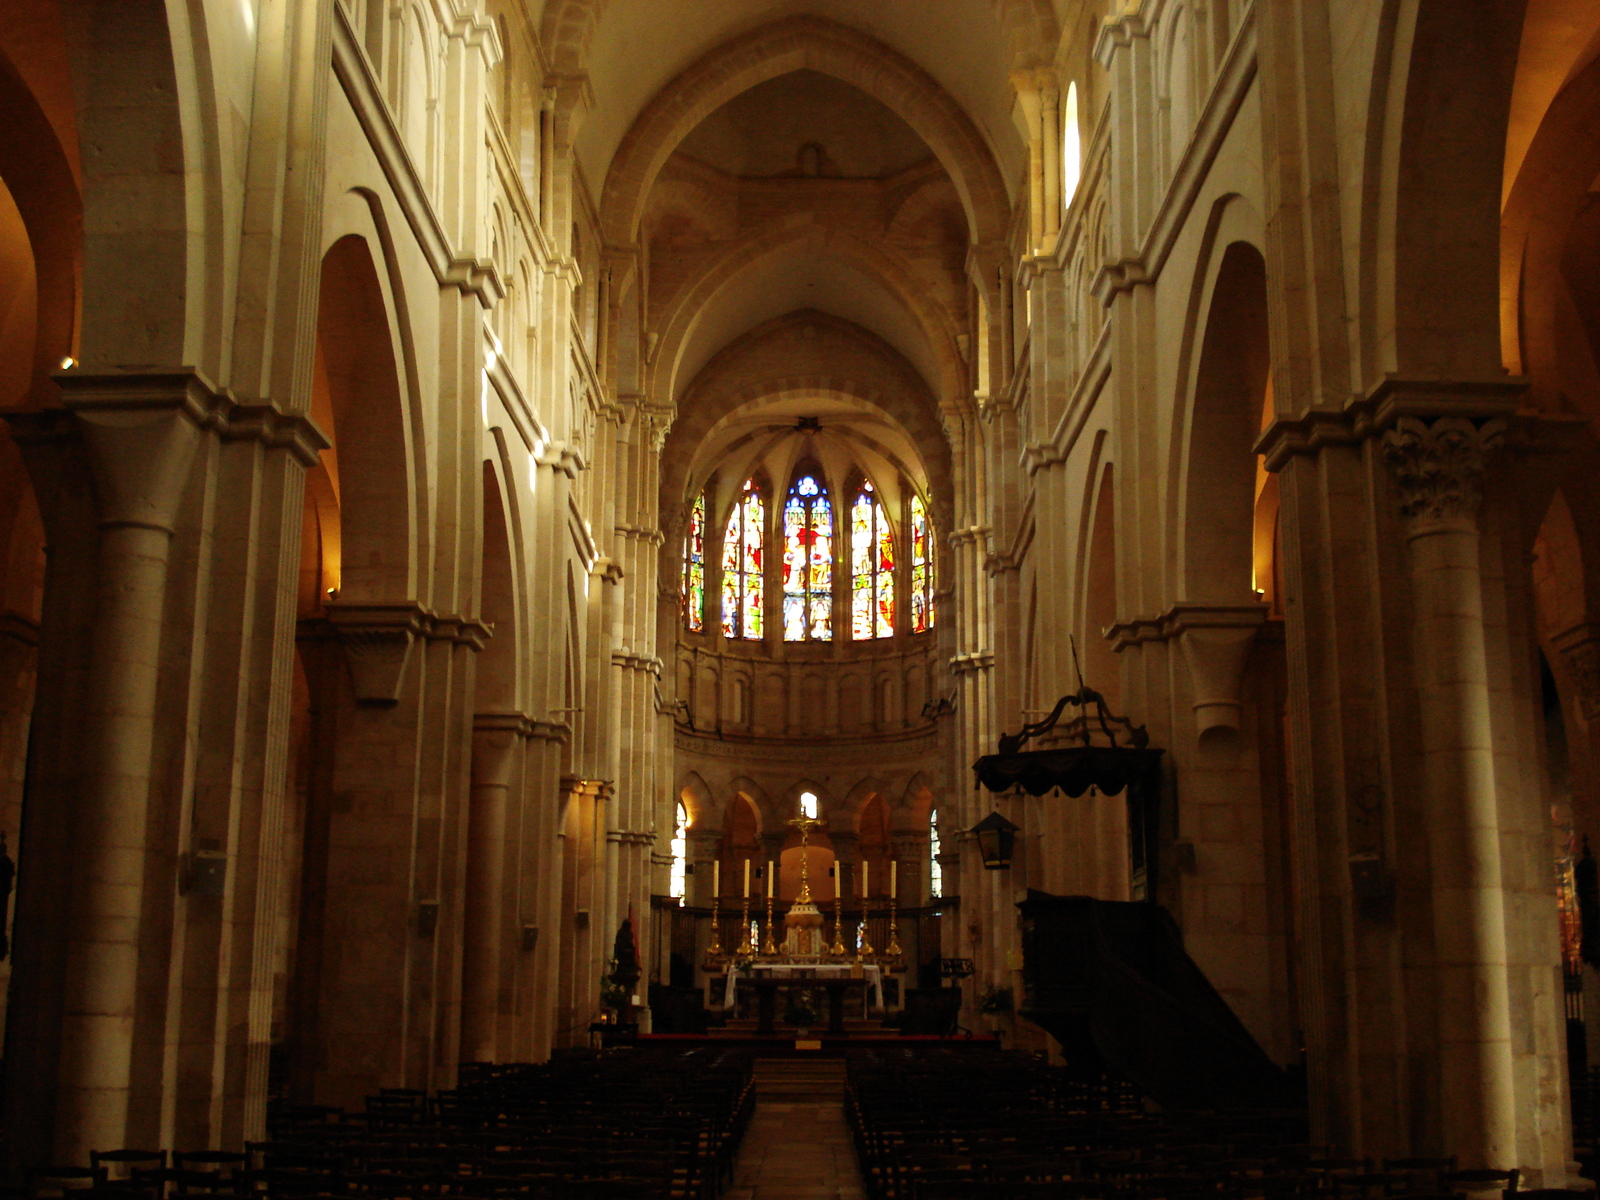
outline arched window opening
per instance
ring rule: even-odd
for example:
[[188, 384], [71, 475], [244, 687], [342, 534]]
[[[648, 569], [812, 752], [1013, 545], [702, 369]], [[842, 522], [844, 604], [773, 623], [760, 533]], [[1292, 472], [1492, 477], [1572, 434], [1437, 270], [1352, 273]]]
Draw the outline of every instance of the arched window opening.
[[669, 890], [669, 896], [676, 899], [681, 907], [685, 903], [686, 892], [687, 856], [687, 831], [689, 824], [688, 811], [681, 800], [677, 803], [674, 834], [670, 846], [672, 863]]
[[889, 637], [894, 633], [894, 556], [891, 529], [882, 504], [869, 481], [862, 483], [852, 506], [851, 522], [852, 594], [852, 639], [859, 640]]
[[930, 871], [930, 897], [941, 897], [943, 893], [942, 865], [939, 860], [941, 852], [938, 824], [938, 813], [936, 809], [930, 811], [929, 823]]
[[912, 550], [911, 581], [911, 629], [913, 633], [925, 632], [934, 626], [933, 595], [934, 591], [933, 534], [931, 523], [924, 503], [920, 496], [913, 496], [911, 503], [911, 536]]
[[833, 524], [830, 500], [816, 473], [808, 471], [800, 475], [792, 485], [784, 511], [783, 614], [784, 641], [832, 640], [832, 591]]
[[1077, 89], [1075, 82], [1069, 82], [1062, 114], [1063, 137], [1062, 156], [1062, 207], [1070, 207], [1081, 178], [1081, 146], [1079, 126]]
[[723, 632], [726, 637], [760, 640], [762, 636], [764, 505], [756, 480], [752, 477], [746, 483], [729, 517], [723, 542]]
[[704, 626], [705, 598], [704, 556], [706, 500], [702, 492], [691, 508], [688, 529], [685, 537], [682, 597], [687, 628], [692, 632], [701, 632]]
[[818, 798], [814, 792], [806, 791], [799, 796], [801, 816], [807, 818], [818, 819]]

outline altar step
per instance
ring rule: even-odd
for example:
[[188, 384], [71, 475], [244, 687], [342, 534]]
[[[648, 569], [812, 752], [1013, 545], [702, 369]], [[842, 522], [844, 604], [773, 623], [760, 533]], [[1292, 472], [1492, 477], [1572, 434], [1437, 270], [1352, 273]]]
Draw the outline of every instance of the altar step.
[[841, 1058], [770, 1058], [762, 1057], [755, 1060], [754, 1073], [757, 1103], [836, 1103], [842, 1100], [845, 1082], [845, 1064]]

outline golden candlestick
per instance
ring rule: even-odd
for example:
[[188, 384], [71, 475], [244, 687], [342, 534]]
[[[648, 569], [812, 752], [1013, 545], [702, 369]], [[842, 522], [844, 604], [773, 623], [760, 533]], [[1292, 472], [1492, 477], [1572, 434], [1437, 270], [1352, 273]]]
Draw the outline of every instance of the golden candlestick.
[[791, 819], [787, 823], [799, 830], [801, 837], [801, 882], [796, 904], [808, 904], [812, 902], [809, 886], [809, 857], [808, 853], [809, 833], [812, 829], [822, 826], [822, 822], [818, 819], [804, 815], [800, 817]]
[[894, 959], [899, 959], [903, 954], [897, 938], [897, 901], [894, 897], [890, 900], [890, 918], [888, 943], [885, 950], [887, 956]]
[[869, 924], [870, 912], [870, 902], [868, 897], [864, 896], [861, 898], [862, 910], [860, 945], [857, 952], [857, 958], [864, 960], [872, 956], [876, 953], [870, 942]]
[[736, 954], [748, 956], [754, 954], [755, 947], [750, 930], [750, 899], [747, 887], [743, 899], [739, 943]]
[[765, 936], [761, 952], [765, 955], [776, 955], [777, 949], [773, 936], [773, 912], [774, 900], [770, 890], [766, 904], [766, 921]]
[[708, 956], [718, 957], [722, 955], [723, 951], [720, 934], [719, 915], [719, 898], [714, 892], [711, 909], [711, 919], [712, 923], [710, 943], [708, 949]]
[[833, 939], [828, 951], [831, 956], [840, 957], [844, 956], [846, 952], [842, 937], [842, 916], [843, 912], [842, 895], [842, 871], [836, 860], [835, 871], [836, 899], [835, 925]]

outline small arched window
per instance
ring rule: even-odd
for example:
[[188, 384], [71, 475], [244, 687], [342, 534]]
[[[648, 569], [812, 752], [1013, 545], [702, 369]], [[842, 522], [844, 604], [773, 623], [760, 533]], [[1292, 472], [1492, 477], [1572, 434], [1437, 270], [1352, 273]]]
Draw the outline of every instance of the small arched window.
[[911, 506], [911, 632], [916, 633], [928, 631], [934, 624], [933, 596], [934, 592], [933, 528], [922, 497], [913, 495]]
[[764, 505], [756, 479], [747, 480], [730, 514], [723, 541], [723, 608], [722, 627], [726, 637], [760, 640], [762, 636]]
[[817, 471], [805, 471], [793, 481], [784, 510], [783, 609], [783, 633], [785, 641], [832, 640], [833, 520], [830, 499]]
[[1070, 206], [1081, 178], [1081, 144], [1079, 128], [1077, 88], [1075, 82], [1069, 82], [1061, 117], [1063, 134], [1062, 156], [1062, 203], [1064, 208]]
[[851, 508], [852, 622], [852, 638], [859, 641], [893, 636], [895, 613], [893, 541], [887, 515], [869, 480], [861, 484]]
[[940, 898], [943, 894], [942, 867], [939, 860], [941, 849], [939, 835], [937, 809], [930, 811], [929, 822], [930, 870], [930, 896]]
[[688, 812], [681, 799], [676, 806], [676, 816], [674, 833], [670, 848], [672, 861], [669, 889], [669, 896], [677, 899], [680, 906], [684, 905], [686, 892], [687, 858], [687, 831], [689, 824]]
[[686, 625], [691, 632], [703, 631], [705, 610], [705, 567], [704, 563], [706, 500], [703, 492], [691, 507], [688, 527], [685, 538], [682, 595]]
[[799, 800], [801, 816], [806, 818], [817, 819], [819, 815], [818, 808], [819, 802], [816, 794], [806, 790], [800, 794]]

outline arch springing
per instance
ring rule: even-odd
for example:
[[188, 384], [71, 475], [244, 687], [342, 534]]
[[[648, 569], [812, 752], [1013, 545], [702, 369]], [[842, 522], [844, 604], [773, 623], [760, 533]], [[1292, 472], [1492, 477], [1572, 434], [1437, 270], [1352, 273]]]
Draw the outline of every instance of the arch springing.
[[933, 528], [925, 504], [920, 496], [912, 495], [911, 506], [911, 632], [918, 633], [932, 629], [934, 622], [934, 593]]
[[706, 499], [703, 492], [695, 501], [691, 508], [684, 549], [682, 598], [687, 628], [692, 632], [701, 632], [704, 626], [705, 604], [705, 565], [704, 560], [705, 544]]
[[726, 637], [759, 640], [763, 637], [762, 613], [763, 595], [764, 503], [757, 481], [753, 477], [747, 480], [730, 514], [723, 539], [723, 632]]
[[832, 640], [833, 520], [830, 498], [816, 470], [803, 470], [792, 484], [784, 511], [783, 610], [783, 635], [785, 641]]
[[857, 493], [851, 509], [852, 638], [858, 640], [891, 637], [894, 631], [895, 617], [894, 562], [893, 538], [886, 512], [870, 481], [863, 481]]

